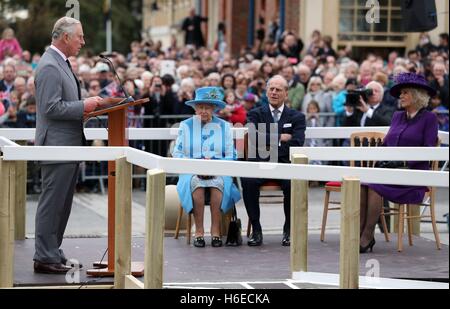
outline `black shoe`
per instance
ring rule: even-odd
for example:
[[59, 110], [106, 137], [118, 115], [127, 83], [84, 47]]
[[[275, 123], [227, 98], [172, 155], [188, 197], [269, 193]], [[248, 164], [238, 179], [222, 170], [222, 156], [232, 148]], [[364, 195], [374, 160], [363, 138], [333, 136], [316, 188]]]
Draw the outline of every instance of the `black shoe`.
[[283, 236], [281, 244], [286, 247], [290, 246], [290, 235], [287, 233], [283, 233]]
[[200, 248], [206, 247], [205, 246], [206, 244], [204, 239], [201, 235], [200, 237], [196, 237], [194, 241], [194, 246]]
[[71, 271], [71, 267], [58, 263], [49, 263], [51, 264], [46, 263], [42, 263], [38, 261], [34, 261], [34, 272], [36, 273], [51, 274], [66, 274], [70, 269]]
[[376, 243], [374, 237], [369, 244], [367, 246], [363, 247], [360, 244], [360, 253], [367, 253], [368, 250], [370, 250], [370, 252], [373, 252], [373, 247], [375, 244]]
[[221, 238], [219, 237], [212, 237], [212, 239], [211, 243], [212, 247], [222, 247], [223, 244]]
[[263, 242], [263, 236], [261, 231], [257, 232], [253, 232], [251, 237], [248, 241], [248, 246], [261, 246]]
[[71, 262], [70, 265], [67, 265], [68, 260], [66, 259], [62, 259], [61, 262], [61, 264], [68, 266], [72, 268], [75, 268], [76, 267], [80, 269], [83, 268], [83, 264], [79, 263], [80, 264], [76, 264]]

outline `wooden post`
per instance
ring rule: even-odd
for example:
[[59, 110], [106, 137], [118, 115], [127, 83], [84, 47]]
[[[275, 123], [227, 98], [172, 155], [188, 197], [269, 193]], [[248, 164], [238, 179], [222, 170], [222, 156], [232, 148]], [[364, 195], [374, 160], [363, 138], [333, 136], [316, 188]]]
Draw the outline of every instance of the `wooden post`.
[[14, 216], [15, 194], [15, 187], [12, 181], [16, 178], [15, 171], [15, 163], [10, 161], [3, 161], [3, 157], [0, 157], [0, 288], [9, 288], [13, 287], [14, 269], [14, 264], [13, 260], [14, 256]]
[[340, 289], [355, 289], [359, 288], [359, 254], [360, 232], [360, 183], [359, 179], [351, 177], [344, 177], [343, 181], [342, 190], [341, 217], [340, 253]]
[[411, 219], [412, 223], [412, 234], [416, 236], [420, 236], [421, 231], [420, 226], [420, 222], [421, 220], [419, 216], [421, 215], [421, 205], [411, 204], [406, 207], [409, 207], [411, 212], [411, 216], [416, 217], [418, 218], [415, 218]]
[[164, 171], [155, 169], [147, 172], [147, 184], [146, 207], [146, 223], [145, 246], [145, 260], [144, 289], [162, 289], [163, 283], [163, 264], [164, 260], [163, 256], [164, 244], [163, 246], [165, 223], [165, 191], [166, 175]]
[[16, 161], [16, 170], [17, 176], [15, 180], [15, 184], [16, 188], [15, 191], [16, 195], [15, 216], [15, 240], [25, 240], [26, 230], [26, 206], [27, 172], [27, 161]]
[[132, 204], [132, 165], [126, 161], [126, 157], [123, 157], [116, 160], [116, 188], [115, 199], [116, 203], [115, 208], [115, 246], [114, 287], [117, 289], [121, 289], [125, 288], [125, 277], [131, 274], [131, 244], [132, 218], [131, 214]]
[[[304, 180], [291, 180], [291, 229], [290, 233], [291, 237], [291, 272], [296, 272], [300, 271], [307, 272], [308, 240], [308, 181]], [[308, 158], [303, 155], [294, 154], [291, 159], [292, 164], [308, 164]]]

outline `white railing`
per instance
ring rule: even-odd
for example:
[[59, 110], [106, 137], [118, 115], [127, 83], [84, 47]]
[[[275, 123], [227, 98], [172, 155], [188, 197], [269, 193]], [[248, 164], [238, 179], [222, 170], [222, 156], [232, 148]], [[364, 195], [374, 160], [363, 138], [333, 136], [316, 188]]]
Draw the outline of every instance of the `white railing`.
[[[447, 172], [426, 171], [418, 170], [397, 170], [373, 168], [343, 167], [333, 166], [293, 165], [289, 164], [227, 161], [213, 160], [209, 161], [199, 160], [165, 158], [142, 151], [127, 147], [65, 147], [49, 146], [45, 147], [31, 146], [2, 146], [4, 160], [21, 161], [112, 161], [121, 156], [125, 156], [128, 162], [148, 169], [163, 169], [166, 173], [181, 174], [192, 174], [257, 178], [323, 181], [341, 181], [343, 175], [358, 177], [361, 182], [397, 185], [448, 187], [449, 181]], [[350, 153], [355, 149], [346, 149], [347, 153], [342, 152], [340, 157], [344, 160], [348, 160], [358, 158]], [[433, 158], [440, 160], [448, 159], [448, 151], [433, 153]], [[321, 160], [332, 160], [336, 158], [332, 151], [325, 151], [321, 156]], [[404, 158], [410, 159], [409, 155], [415, 155], [407, 147], [398, 152], [405, 152]], [[429, 151], [428, 147], [414, 149], [425, 152]], [[399, 154], [395, 154], [395, 159], [399, 158]], [[376, 152], [376, 148], [370, 148]], [[383, 156], [388, 160], [389, 156]], [[366, 159], [364, 155], [360, 158]]]
[[[347, 139], [352, 133], [369, 131], [386, 133], [389, 128], [385, 127], [325, 127], [321, 128], [306, 128], [306, 138], [311, 139]], [[178, 135], [178, 128], [139, 128], [129, 128], [127, 131], [128, 140], [174, 140]], [[35, 136], [35, 129], [0, 129], [0, 136], [3, 136], [11, 140], [34, 140]], [[89, 140], [108, 140], [108, 134], [106, 129], [101, 128], [99, 129], [85, 129], [86, 138]], [[235, 138], [243, 138], [244, 134], [247, 130], [246, 128], [233, 128], [232, 130]], [[449, 133], [440, 131], [439, 136], [443, 144], [448, 145], [449, 143]]]
[[[147, 174], [148, 184], [147, 203], [150, 214], [147, 219], [147, 228], [152, 231], [146, 240], [147, 248], [161, 248], [156, 252], [149, 252], [150, 256], [146, 269], [146, 287], [162, 287], [162, 239], [164, 214], [164, 195], [160, 191], [164, 190], [165, 180], [164, 173], [194, 174], [281, 179], [290, 179], [296, 188], [304, 188], [304, 190], [294, 190], [292, 201], [292, 216], [303, 222], [293, 227], [291, 253], [291, 271], [307, 271], [307, 234], [307, 220], [298, 214], [307, 214], [307, 180], [328, 181], [343, 181], [342, 219], [348, 227], [341, 236], [341, 253], [345, 251], [345, 259], [351, 256], [351, 263], [341, 263], [341, 287], [358, 287], [358, 272], [359, 266], [358, 251], [359, 235], [355, 218], [359, 218], [359, 182], [387, 184], [449, 187], [448, 172], [405, 170], [395, 170], [370, 168], [320, 166], [307, 165], [306, 156], [293, 155], [295, 162], [305, 162], [305, 164], [290, 164], [170, 159], [127, 147], [54, 147], [20, 146], [0, 135], [0, 145], [4, 156], [0, 160], [2, 166], [0, 176], [2, 192], [14, 192], [12, 183], [16, 181], [14, 161], [116, 161], [116, 165], [133, 164], [151, 170]], [[426, 160], [424, 156], [428, 155], [437, 160], [448, 160], [448, 149], [439, 150], [425, 147], [412, 149], [404, 148], [390, 149], [384, 154], [376, 153], [386, 160], [399, 160], [403, 157], [408, 160]], [[303, 151], [320, 160], [336, 160], [335, 150], [339, 150], [338, 155], [341, 160], [367, 160], [367, 156], [372, 156], [371, 151], [378, 152], [378, 148], [368, 148], [362, 152], [356, 153], [354, 148], [328, 148], [319, 154], [312, 148], [308, 148]], [[13, 261], [10, 249], [5, 249], [0, 256], [0, 285], [7, 286], [12, 285], [11, 269]], [[14, 211], [14, 197], [5, 198], [9, 194], [2, 194], [6, 202], [0, 205], [4, 221], [10, 220]], [[6, 228], [0, 231], [0, 242], [12, 245], [8, 240], [14, 232], [14, 228]], [[122, 192], [123, 197], [116, 207], [131, 207], [131, 192]], [[127, 174], [130, 179], [123, 179], [124, 175], [116, 174], [116, 187], [131, 181], [131, 172]], [[117, 287], [122, 287], [125, 279], [122, 273], [115, 278]], [[122, 257], [116, 257], [116, 261], [121, 258], [127, 258], [131, 252], [118, 252]], [[147, 276], [147, 269], [157, 271]], [[302, 153], [302, 149], [294, 149], [295, 153]], [[301, 228], [305, 233], [294, 233]], [[130, 272], [122, 267], [123, 274]], [[154, 194], [158, 194], [158, 199], [154, 199]], [[131, 237], [122, 241], [131, 241]], [[24, 139], [23, 135], [18, 140]]]

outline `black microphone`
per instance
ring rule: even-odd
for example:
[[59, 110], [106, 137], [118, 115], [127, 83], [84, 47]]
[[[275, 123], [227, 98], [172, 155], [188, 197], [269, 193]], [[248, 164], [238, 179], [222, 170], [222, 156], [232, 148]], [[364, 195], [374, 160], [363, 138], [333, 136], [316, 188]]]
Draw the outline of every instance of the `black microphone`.
[[121, 91], [125, 94], [126, 98], [125, 100], [120, 103], [122, 103], [126, 104], [127, 103], [133, 102], [135, 101], [133, 97], [129, 95], [125, 89], [124, 88], [121, 80], [115, 69], [114, 65], [105, 55], [101, 54], [100, 53], [99, 57], [107, 62], [108, 65], [111, 69], [119, 82], [119, 86]]

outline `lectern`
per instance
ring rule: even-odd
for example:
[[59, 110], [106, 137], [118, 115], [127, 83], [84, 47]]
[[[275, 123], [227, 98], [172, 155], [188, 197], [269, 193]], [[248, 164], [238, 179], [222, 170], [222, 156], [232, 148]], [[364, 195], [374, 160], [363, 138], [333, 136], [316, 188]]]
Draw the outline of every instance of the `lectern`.
[[[113, 147], [128, 146], [128, 137], [126, 132], [127, 124], [127, 116], [128, 108], [149, 102], [149, 98], [129, 102], [125, 99], [121, 98], [108, 98], [103, 101], [100, 109], [88, 114], [86, 119], [103, 115], [108, 115], [108, 145]], [[94, 263], [95, 268], [87, 271], [87, 274], [91, 276], [104, 277], [114, 276], [115, 246], [115, 162], [111, 160], [108, 164], [108, 260], [103, 263]], [[134, 276], [144, 276], [144, 267], [142, 262], [132, 262], [131, 271]]]

